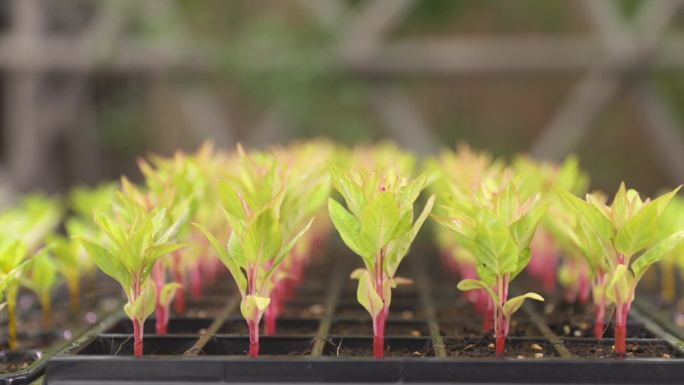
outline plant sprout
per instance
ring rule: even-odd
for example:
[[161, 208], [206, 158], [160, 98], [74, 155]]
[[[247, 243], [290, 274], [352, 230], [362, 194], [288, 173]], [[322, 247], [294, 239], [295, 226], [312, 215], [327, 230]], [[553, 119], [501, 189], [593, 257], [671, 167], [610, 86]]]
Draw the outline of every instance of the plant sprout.
[[[436, 195], [438, 200], [434, 212], [438, 217], [446, 215], [441, 208], [449, 205], [447, 200], [467, 201], [475, 194], [475, 190], [486, 180], [508, 180], [511, 173], [500, 160], [495, 160], [489, 153], [473, 151], [469, 146], [462, 144], [457, 147], [457, 152], [443, 151], [438, 158], [429, 161], [428, 168], [434, 171], [437, 176], [436, 182], [431, 185], [431, 189]], [[439, 225], [435, 230], [437, 244], [441, 251], [443, 263], [448, 269], [463, 279], [478, 279], [477, 266], [477, 259], [465, 248], [458, 244], [448, 228]], [[474, 306], [483, 319], [483, 332], [490, 332], [493, 327], [492, 309], [494, 305], [489, 295], [483, 290], [472, 290], [466, 293], [466, 297]]]
[[227, 176], [225, 181], [220, 186], [222, 206], [230, 228], [229, 239], [225, 247], [204, 225], [192, 224], [204, 234], [230, 272], [238, 287], [241, 297], [240, 310], [248, 325], [250, 341], [249, 355], [254, 358], [259, 355], [259, 323], [270, 302], [270, 295], [273, 288], [274, 274], [279, 266], [311, 225], [312, 219], [293, 235], [284, 234], [285, 213], [281, 209], [288, 181], [284, 177], [284, 170], [272, 155], [264, 153], [246, 154], [239, 146], [238, 157], [233, 165], [235, 174]]
[[539, 204], [539, 195], [526, 200], [522, 199], [515, 183], [511, 181], [502, 188], [493, 188], [490, 183], [485, 183], [479, 194], [472, 198], [472, 202], [452, 202], [452, 205], [443, 208], [447, 214], [443, 217], [435, 216], [438, 222], [453, 230], [460, 245], [469, 251], [477, 260], [477, 268], [479, 279], [465, 279], [459, 282], [458, 289], [465, 291], [483, 289], [493, 300], [493, 314], [497, 356], [502, 356], [505, 351], [505, 339], [508, 334], [512, 315], [521, 307], [525, 299], [544, 300], [541, 296], [535, 293], [528, 293], [509, 299], [509, 283], [528, 265], [530, 258], [530, 250], [529, 246], [538, 224], [547, 209], [547, 205]]
[[55, 287], [58, 282], [58, 271], [56, 266], [49, 253], [51, 247], [47, 247], [39, 251], [31, 260], [30, 265], [25, 274], [22, 275], [20, 280], [22, 285], [33, 291], [37, 296], [41, 305], [42, 311], [42, 324], [45, 329], [52, 327], [52, 294]]
[[680, 187], [652, 201], [648, 199], [643, 201], [636, 190], [627, 190], [623, 182], [609, 207], [599, 197], [590, 194], [583, 200], [563, 190], [559, 191], [560, 197], [578, 217], [577, 242], [586, 252], [587, 256], [603, 275], [602, 284], [596, 288], [615, 308], [615, 353], [624, 357], [626, 350], [626, 333], [627, 319], [635, 294], [637, 284], [649, 267], [667, 255], [684, 240], [684, 229], [664, 238], [658, 230], [659, 219]]
[[276, 155], [288, 171], [290, 177], [282, 203], [283, 233], [288, 234], [296, 232], [308, 221], [313, 217], [317, 217], [317, 226], [308, 231], [283, 261], [274, 275], [270, 304], [265, 313], [264, 332], [267, 336], [275, 335], [277, 319], [286, 301], [300, 284], [306, 267], [315, 248], [314, 242], [324, 236], [328, 229], [327, 222], [323, 217], [328, 217], [323, 211], [331, 190], [331, 184], [327, 164], [332, 155], [332, 148], [324, 142], [313, 142], [301, 145], [296, 145], [277, 151]]
[[[676, 285], [676, 269], [682, 270], [682, 266], [684, 262], [684, 242], [662, 257], [659, 267], [661, 274], [661, 296], [663, 300], [669, 303], [673, 302], [677, 298]], [[660, 227], [661, 235], [658, 237], [662, 238], [679, 230], [684, 229], [684, 198], [675, 195], [670, 204], [663, 213], [660, 221], [661, 225]]]
[[355, 270], [350, 277], [358, 280], [357, 300], [369, 313], [373, 319], [374, 341], [374, 356], [381, 359], [384, 355], [384, 332], [391, 302], [391, 290], [399, 284], [410, 283], [407, 279], [395, 276], [398, 267], [406, 255], [420, 228], [431, 211], [435, 197], [430, 197], [422, 212], [414, 222], [413, 205], [430, 180], [430, 174], [426, 172], [411, 181], [401, 176], [393, 168], [368, 172], [354, 169], [345, 172], [335, 165], [331, 165], [330, 170], [334, 187], [342, 196], [346, 203], [346, 209], [335, 200], [329, 199], [328, 210], [333, 223], [346, 245], [363, 259], [365, 268]]
[[93, 220], [106, 236], [104, 240], [78, 238], [97, 266], [105, 273], [120, 283], [126, 294], [128, 302], [124, 306], [125, 313], [133, 321], [134, 337], [134, 355], [139, 358], [143, 353], [143, 327], [145, 320], [155, 309], [156, 296], [166, 297], [175, 290], [175, 284], [163, 287], [159, 294], [150, 276], [155, 264], [162, 257], [180, 249], [182, 246], [169, 241], [174, 236], [179, 224], [168, 225], [167, 210], [161, 206], [148, 211], [143, 209], [135, 199], [142, 194], [124, 178], [122, 184], [125, 193], [118, 192], [113, 211], [109, 213], [95, 212]]
[[0, 240], [0, 286], [7, 301], [8, 315], [9, 350], [16, 350], [17, 346], [16, 306], [16, 299], [20, 284], [20, 278], [24, 274], [24, 270], [30, 261], [26, 260], [28, 252], [27, 248], [23, 242], [19, 240], [4, 238]]

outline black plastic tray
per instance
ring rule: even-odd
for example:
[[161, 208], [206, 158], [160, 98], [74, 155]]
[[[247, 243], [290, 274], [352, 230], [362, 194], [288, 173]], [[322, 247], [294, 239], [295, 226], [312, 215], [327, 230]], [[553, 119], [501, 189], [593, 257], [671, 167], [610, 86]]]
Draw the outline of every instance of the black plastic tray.
[[[461, 358], [463, 347], [473, 342], [451, 329], [451, 324], [462, 322], [443, 310], [461, 298], [455, 288], [457, 279], [444, 274], [439, 267], [426, 265], [420, 255], [412, 255], [401, 275], [413, 278], [416, 285], [398, 288], [394, 293], [385, 342], [387, 359], [377, 360], [370, 357], [372, 340], [369, 317], [357, 303], [354, 307], [355, 282], [347, 280], [353, 258], [345, 255], [335, 259], [337, 264], [333, 266], [322, 265], [308, 275], [309, 281], [300, 292], [304, 295], [290, 303], [278, 325], [278, 332], [286, 332], [289, 336], [261, 337], [261, 355], [257, 360], [246, 357], [248, 342], [244, 321], [239, 318], [238, 299], [234, 294], [226, 298], [224, 308], [211, 318], [172, 319], [168, 336], [159, 337], [152, 335], [151, 320], [145, 328], [145, 358], [132, 358], [132, 340], [127, 320], [114, 320], [111, 326], [91, 336], [79, 346], [50, 360], [45, 377], [46, 384], [178, 383], [295, 382], [421, 382], [500, 383], [619, 383], [625, 384], [682, 383], [684, 378], [684, 353], [681, 342], [635, 308], [629, 325], [645, 338], [629, 339], [628, 344], [656, 346], [672, 358], [582, 358], [573, 353], [578, 346], [600, 346], [609, 351], [613, 340], [605, 337], [600, 344], [594, 339], [562, 336], [554, 332], [537, 306], [528, 302], [518, 314], [506, 346], [528, 347], [535, 343], [541, 349], [545, 358], [535, 358], [532, 351], [520, 358], [516, 356], [500, 359], [491, 357]], [[328, 284], [321, 294], [322, 282]]]

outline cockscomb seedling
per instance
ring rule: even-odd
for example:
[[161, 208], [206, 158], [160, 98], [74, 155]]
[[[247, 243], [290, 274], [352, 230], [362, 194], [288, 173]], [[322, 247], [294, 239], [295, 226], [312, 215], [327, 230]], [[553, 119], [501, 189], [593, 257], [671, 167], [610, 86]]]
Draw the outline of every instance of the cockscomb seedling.
[[[172, 242], [177, 240], [179, 232], [187, 225], [189, 209], [189, 198], [179, 199], [174, 185], [169, 184], [156, 188], [139, 188], [124, 177], [121, 184], [122, 192], [119, 196], [122, 203], [126, 206], [128, 211], [151, 215], [161, 208], [165, 208], [164, 224], [172, 235], [167, 241]], [[178, 293], [183, 282], [182, 277], [173, 284], [166, 284], [166, 261], [167, 257], [179, 258], [180, 248], [158, 259], [152, 273], [155, 289], [157, 294], [155, 303], [156, 319], [156, 331], [158, 335], [165, 335], [169, 319], [169, 307], [172, 300], [165, 297], [162, 301], [162, 295]], [[183, 301], [183, 306], [180, 312], [185, 310]], [[178, 299], [177, 295], [173, 298]]]
[[[518, 179], [520, 192], [523, 197], [529, 197], [539, 193], [541, 201], [549, 204], [549, 213], [543, 217], [530, 246], [532, 254], [531, 260], [527, 270], [530, 275], [541, 280], [545, 290], [551, 292], [556, 290], [559, 270], [569, 274], [568, 268], [577, 266], [577, 260], [572, 257], [565, 261], [560, 258], [568, 255], [562, 253], [556, 236], [550, 230], [561, 215], [557, 215], [557, 210], [555, 190], [561, 188], [580, 196], [586, 194], [589, 183], [589, 177], [580, 169], [578, 159], [574, 156], [567, 157], [563, 163], [559, 165], [535, 160], [527, 156], [518, 156], [511, 165]], [[571, 284], [568, 291], [577, 286], [588, 286], [588, 282], [582, 283]], [[566, 274], [563, 278], [565, 283], [569, 283], [566, 279], [570, 277]], [[565, 269], [558, 269], [561, 263], [565, 264]], [[578, 293], [568, 293], [568, 296], [573, 296]]]
[[[155, 263], [161, 258], [181, 248], [181, 245], [170, 242], [178, 228], [177, 224], [168, 225], [167, 210], [162, 207], [147, 211], [142, 208], [123, 193], [118, 192], [113, 211], [106, 213], [95, 211], [94, 222], [105, 235], [105, 239], [89, 239], [82, 237], [77, 237], [97, 266], [105, 273], [120, 283], [125, 292], [128, 301], [123, 310], [132, 321], [134, 332], [134, 355], [140, 357], [143, 353], [143, 326], [146, 318], [155, 310], [155, 298], [173, 291], [173, 286], [164, 287], [161, 293], [157, 293], [154, 283], [150, 277]], [[126, 189], [129, 193], [134, 186], [128, 185]], [[130, 182], [124, 181], [124, 186]]]
[[31, 260], [30, 266], [22, 276], [21, 281], [22, 285], [33, 291], [37, 296], [41, 305], [42, 319], [42, 326], [46, 329], [50, 328], [52, 324], [52, 294], [54, 289], [58, 282], [58, 270], [50, 254], [51, 247], [48, 246], [38, 252]]
[[248, 324], [250, 340], [249, 355], [254, 358], [259, 354], [259, 323], [270, 302], [274, 273], [299, 240], [310, 227], [312, 220], [305, 224], [293, 235], [285, 234], [283, 227], [285, 213], [281, 210], [286, 186], [288, 182], [284, 177], [284, 171], [272, 155], [265, 153], [245, 153], [239, 146], [237, 163], [232, 164], [234, 174], [226, 176], [225, 181], [220, 185], [221, 203], [229, 226], [230, 236], [225, 247], [210, 231], [200, 224], [192, 224], [204, 234], [230, 272], [237, 285], [242, 298], [240, 308], [243, 316]]
[[457, 204], [443, 208], [447, 215], [434, 217], [438, 222], [453, 230], [460, 245], [472, 253], [477, 260], [477, 271], [480, 279], [465, 279], [459, 282], [458, 289], [466, 291], [483, 289], [491, 297], [493, 304], [493, 314], [497, 356], [502, 356], [505, 351], [505, 340], [508, 333], [512, 315], [521, 307], [525, 299], [544, 300], [541, 296], [535, 293], [528, 293], [508, 299], [510, 282], [526, 267], [530, 259], [530, 250], [529, 246], [537, 226], [549, 206], [539, 203], [538, 195], [523, 201], [514, 182], [509, 182], [504, 187], [491, 190], [486, 183], [479, 193], [474, 196], [472, 204], [461, 205]]
[[[684, 265], [684, 242], [683, 242], [662, 258], [659, 265], [661, 280], [661, 296], [664, 301], [671, 303], [675, 301], [677, 297], [676, 284], [676, 277], [677, 271], [684, 272], [682, 268]], [[678, 195], [674, 196], [670, 204], [663, 213], [660, 221], [660, 225], [661, 238], [680, 230], [684, 229], [684, 198]]]
[[275, 335], [277, 319], [285, 303], [301, 283], [306, 268], [310, 260], [312, 252], [316, 251], [313, 244], [317, 238], [323, 237], [330, 226], [324, 226], [330, 221], [326, 218], [321, 218], [325, 212], [325, 206], [331, 190], [330, 176], [326, 165], [333, 155], [333, 148], [325, 142], [316, 141], [310, 143], [293, 145], [275, 152], [278, 159], [288, 172], [289, 179], [283, 200], [281, 211], [283, 222], [282, 226], [284, 234], [291, 234], [296, 232], [313, 217], [317, 217], [316, 227], [309, 230], [286, 257], [274, 275], [270, 304], [265, 313], [264, 328], [264, 334], [268, 336]]
[[578, 237], [581, 244], [585, 245], [589, 258], [593, 259], [604, 273], [603, 285], [599, 287], [600, 292], [615, 308], [615, 353], [624, 356], [626, 349], [626, 335], [627, 319], [635, 294], [637, 284], [649, 267], [667, 255], [684, 240], [684, 230], [678, 231], [664, 238], [658, 228], [660, 219], [664, 211], [680, 187], [654, 200], [642, 200], [637, 191], [629, 189], [622, 183], [610, 206], [595, 196], [590, 194], [583, 200], [563, 190], [559, 190], [560, 198], [577, 214], [579, 222]]
[[[443, 216], [442, 207], [448, 207], [451, 202], [469, 202], [476, 189], [486, 180], [506, 180], [510, 178], [511, 172], [502, 161], [494, 159], [490, 153], [475, 151], [465, 144], [459, 144], [456, 152], [450, 151], [443, 151], [437, 159], [428, 161], [428, 169], [433, 170], [437, 176], [435, 183], [431, 184], [430, 189], [437, 197], [437, 205], [433, 211], [436, 216]], [[435, 228], [437, 244], [441, 251], [441, 255], [444, 265], [462, 279], [478, 279], [477, 268], [477, 259], [466, 249], [459, 244], [448, 228], [441, 226]], [[489, 295], [483, 290], [472, 290], [466, 293], [466, 298], [472, 303], [483, 320], [483, 331], [488, 332], [492, 330], [493, 326], [492, 312], [493, 304]]]
[[30, 262], [27, 258], [28, 250], [24, 242], [15, 239], [7, 238], [2, 238], [0, 241], [0, 286], [7, 301], [8, 315], [8, 331], [9, 337], [8, 341], [10, 350], [16, 350], [17, 346], [16, 305], [17, 294], [20, 286], [20, 280]]
[[436, 197], [432, 195], [414, 223], [414, 204], [421, 192], [429, 184], [431, 177], [427, 171], [415, 179], [411, 180], [398, 174], [393, 168], [368, 171], [353, 169], [345, 171], [332, 164], [330, 170], [334, 187], [342, 196], [346, 203], [346, 209], [334, 199], [329, 199], [328, 210], [333, 223], [346, 245], [362, 258], [365, 268], [355, 270], [350, 277], [358, 280], [357, 300], [372, 316], [374, 333], [374, 356], [381, 359], [384, 355], [384, 332], [391, 302], [391, 290], [399, 284], [411, 282], [407, 279], [395, 276], [398, 267], [406, 255], [419, 230], [432, 209]]

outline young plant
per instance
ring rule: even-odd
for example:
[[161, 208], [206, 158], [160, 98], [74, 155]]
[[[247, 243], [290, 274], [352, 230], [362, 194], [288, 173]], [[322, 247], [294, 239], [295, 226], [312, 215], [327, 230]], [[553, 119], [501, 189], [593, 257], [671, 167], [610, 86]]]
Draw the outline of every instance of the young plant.
[[30, 261], [26, 260], [28, 253], [27, 248], [23, 242], [15, 239], [4, 238], [0, 240], [0, 287], [7, 302], [8, 314], [8, 327], [9, 339], [8, 341], [10, 350], [16, 350], [17, 346], [16, 305], [17, 294], [19, 289], [21, 276], [25, 273], [25, 269]]
[[[674, 302], [677, 297], [676, 282], [676, 274], [678, 269], [682, 273], [682, 266], [684, 262], [684, 242], [683, 242], [662, 258], [659, 265], [661, 280], [661, 296], [664, 301], [668, 303]], [[674, 196], [670, 204], [663, 213], [661, 220], [660, 237], [663, 238], [668, 235], [684, 228], [684, 198], [680, 196]]]
[[406, 255], [419, 230], [432, 209], [436, 197], [432, 195], [414, 223], [414, 203], [430, 181], [430, 174], [427, 172], [412, 180], [400, 176], [393, 168], [368, 172], [354, 169], [345, 171], [332, 164], [330, 170], [334, 187], [342, 196], [346, 203], [346, 209], [335, 200], [329, 199], [328, 210], [333, 223], [346, 245], [363, 259], [365, 268], [355, 270], [350, 277], [358, 280], [357, 300], [372, 316], [374, 333], [374, 356], [381, 359], [384, 355], [384, 336], [385, 326], [391, 302], [391, 290], [399, 284], [410, 283], [410, 280], [395, 276], [398, 266]]
[[85, 222], [76, 218], [70, 218], [66, 223], [67, 236], [63, 236], [54, 234], [48, 238], [55, 266], [59, 272], [65, 279], [67, 288], [69, 295], [69, 308], [72, 314], [78, 314], [81, 309], [81, 280], [83, 275], [90, 273], [91, 265], [94, 265], [81, 245], [79, 241], [73, 238], [77, 236], [86, 236], [93, 233], [91, 226], [85, 224]]
[[505, 349], [505, 339], [508, 334], [512, 315], [521, 307], [525, 299], [544, 300], [541, 296], [535, 293], [528, 293], [508, 299], [510, 282], [526, 267], [530, 259], [530, 250], [529, 246], [538, 224], [547, 209], [547, 205], [540, 204], [538, 195], [525, 201], [521, 198], [515, 183], [511, 182], [500, 189], [492, 191], [485, 185], [471, 203], [462, 204], [456, 203], [452, 206], [444, 207], [446, 217], [435, 217], [439, 223], [453, 230], [460, 245], [472, 253], [477, 259], [477, 269], [480, 279], [465, 279], [459, 282], [458, 289], [465, 291], [482, 289], [491, 297], [493, 304], [493, 314], [497, 356], [503, 356]]
[[89, 239], [82, 237], [77, 237], [95, 263], [102, 271], [120, 283], [126, 294], [128, 302], [124, 305], [124, 311], [132, 321], [134, 332], [134, 355], [140, 357], [143, 353], [143, 326], [146, 318], [155, 310], [155, 298], [173, 290], [164, 288], [159, 294], [150, 276], [155, 263], [161, 258], [183, 247], [169, 241], [174, 235], [178, 227], [177, 223], [168, 226], [167, 211], [164, 207], [146, 211], [129, 195], [137, 196], [135, 188], [125, 178], [122, 182], [128, 195], [118, 192], [113, 212], [106, 213], [95, 211], [94, 222], [105, 235], [105, 239]]
[[274, 273], [299, 240], [310, 227], [312, 219], [294, 235], [286, 234], [284, 230], [285, 214], [281, 209], [287, 182], [284, 176], [284, 171], [272, 155], [263, 153], [246, 154], [239, 146], [237, 162], [232, 165], [234, 174], [226, 176], [226, 181], [220, 185], [221, 204], [230, 228], [229, 240], [225, 246], [204, 226], [194, 223], [193, 225], [204, 234], [230, 272], [237, 285], [242, 298], [240, 308], [243, 316], [248, 324], [250, 340], [249, 356], [256, 358], [259, 352], [259, 323], [270, 302], [270, 297], [273, 286]]
[[308, 231], [283, 261], [274, 274], [270, 305], [265, 313], [264, 326], [264, 335], [269, 336], [275, 335], [277, 320], [284, 305], [300, 284], [313, 252], [319, 251], [313, 243], [316, 239], [324, 236], [329, 227], [324, 225], [328, 222], [322, 216], [328, 217], [325, 211], [325, 205], [330, 194], [331, 184], [327, 164], [332, 155], [332, 148], [324, 142], [316, 142], [294, 145], [275, 153], [288, 171], [290, 178], [282, 203], [283, 230], [285, 234], [291, 234], [297, 231], [313, 217], [317, 217], [317, 226]]
[[598, 290], [615, 308], [615, 353], [624, 357], [626, 350], [626, 333], [627, 319], [635, 294], [637, 284], [649, 267], [667, 255], [684, 240], [684, 230], [678, 231], [664, 238], [658, 230], [659, 221], [664, 211], [680, 187], [652, 201], [648, 199], [643, 201], [636, 190], [627, 190], [623, 182], [609, 207], [600, 198], [590, 194], [583, 200], [566, 191], [559, 190], [560, 197], [569, 208], [575, 212], [579, 221], [576, 238], [593, 264], [599, 267], [604, 276]]
[[46, 247], [31, 259], [31, 263], [27, 271], [22, 277], [21, 281], [22, 285], [33, 291], [37, 296], [41, 305], [42, 311], [42, 325], [45, 330], [49, 329], [52, 325], [52, 294], [55, 287], [58, 282], [58, 273], [57, 268], [50, 255], [50, 247]]

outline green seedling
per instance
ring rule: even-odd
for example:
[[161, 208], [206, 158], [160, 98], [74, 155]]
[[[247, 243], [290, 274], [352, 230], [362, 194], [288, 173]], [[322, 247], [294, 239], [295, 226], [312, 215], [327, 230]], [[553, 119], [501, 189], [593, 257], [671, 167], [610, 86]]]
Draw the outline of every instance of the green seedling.
[[458, 287], [462, 291], [484, 290], [490, 297], [494, 305], [492, 310], [493, 314], [497, 356], [503, 356], [505, 349], [505, 339], [508, 334], [512, 315], [521, 307], [525, 299], [544, 300], [541, 296], [535, 293], [527, 293], [509, 299], [509, 284], [530, 262], [530, 244], [538, 224], [548, 207], [539, 203], [539, 195], [523, 201], [515, 184], [511, 182], [498, 189], [492, 187], [491, 183], [486, 183], [478, 195], [471, 198], [472, 202], [451, 201], [450, 205], [443, 207], [444, 216], [435, 216], [438, 222], [454, 231], [458, 243], [477, 259], [477, 272], [480, 279], [465, 279], [459, 282]]
[[95, 263], [102, 271], [120, 283], [126, 294], [128, 302], [124, 305], [124, 311], [133, 322], [134, 336], [134, 354], [139, 358], [143, 353], [143, 326], [146, 318], [154, 311], [157, 294], [163, 296], [173, 292], [174, 287], [165, 287], [159, 294], [150, 276], [155, 263], [161, 258], [180, 249], [182, 245], [170, 242], [177, 230], [179, 223], [168, 225], [167, 210], [162, 207], [146, 210], [141, 207], [135, 198], [141, 193], [125, 179], [122, 183], [126, 194], [119, 192], [112, 212], [106, 213], [95, 211], [94, 221], [105, 236], [104, 239], [88, 239], [84, 237], [77, 237]]
[[355, 270], [350, 277], [358, 280], [357, 299], [372, 317], [374, 333], [374, 356], [381, 359], [384, 355], [384, 339], [385, 325], [389, 312], [392, 288], [403, 283], [410, 283], [410, 280], [395, 276], [398, 267], [406, 255], [419, 230], [432, 209], [436, 197], [432, 195], [414, 223], [414, 203], [430, 181], [430, 173], [423, 173], [413, 181], [401, 176], [393, 169], [373, 171], [355, 170], [344, 171], [332, 164], [330, 168], [333, 186], [342, 196], [346, 203], [346, 208], [333, 199], [329, 199], [328, 210], [333, 223], [346, 245], [362, 258], [365, 268]]
[[664, 211], [680, 187], [652, 201], [648, 199], [643, 201], [636, 190], [627, 190], [623, 182], [609, 207], [599, 196], [590, 194], [583, 200], [564, 190], [558, 190], [563, 203], [578, 216], [578, 224], [575, 234], [576, 242], [584, 251], [591, 266], [600, 271], [598, 275], [603, 276], [602, 283], [594, 294], [603, 295], [615, 308], [615, 353], [624, 356], [626, 349], [626, 333], [627, 319], [637, 285], [649, 267], [667, 255], [684, 240], [684, 230], [678, 231], [664, 238], [662, 232], [658, 231], [659, 221]]
[[20, 280], [30, 262], [27, 260], [28, 250], [25, 244], [21, 241], [13, 239], [4, 238], [0, 240], [0, 285], [3, 294], [7, 302], [8, 314], [8, 322], [9, 346], [10, 350], [16, 350], [17, 346], [16, 306], [17, 295], [20, 284]]
[[284, 171], [272, 155], [263, 153], [247, 154], [239, 148], [239, 157], [233, 165], [235, 174], [227, 176], [225, 182], [220, 185], [221, 204], [230, 228], [230, 234], [227, 245], [223, 245], [210, 231], [200, 224], [193, 225], [203, 233], [228, 269], [236, 283], [242, 298], [240, 306], [241, 312], [248, 324], [250, 339], [249, 355], [256, 358], [259, 353], [259, 323], [270, 302], [270, 296], [274, 286], [274, 274], [279, 266], [311, 225], [312, 218], [292, 236], [284, 232], [284, 223], [288, 221], [282, 208], [287, 182], [284, 176]]
[[50, 247], [46, 247], [31, 259], [31, 263], [25, 274], [22, 275], [21, 280], [22, 285], [33, 291], [37, 296], [41, 305], [42, 311], [42, 325], [47, 331], [52, 325], [52, 294], [58, 282], [58, 270], [56, 265], [50, 255]]

